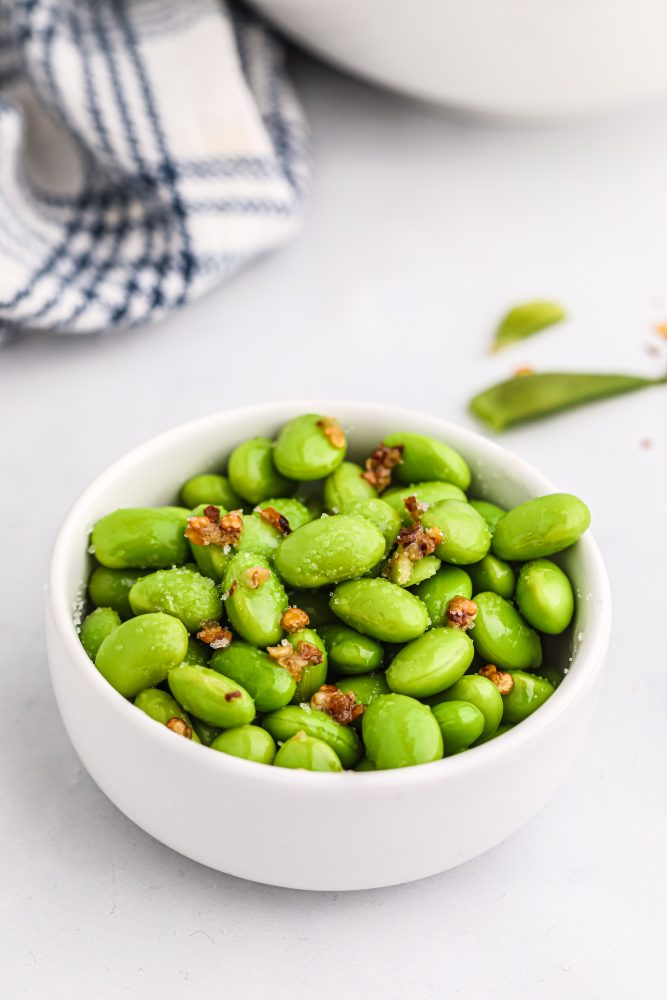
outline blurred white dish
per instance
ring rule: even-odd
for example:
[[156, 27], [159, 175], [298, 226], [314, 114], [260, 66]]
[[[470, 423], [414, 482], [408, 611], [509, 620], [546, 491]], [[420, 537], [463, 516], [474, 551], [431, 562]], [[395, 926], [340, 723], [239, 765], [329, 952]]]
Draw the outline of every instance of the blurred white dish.
[[663, 0], [412, 0], [408, 3], [395, 0], [252, 0], [270, 19], [296, 41], [343, 68], [403, 92], [469, 112], [512, 117], [568, 116], [634, 101], [667, 91], [667, 3]]

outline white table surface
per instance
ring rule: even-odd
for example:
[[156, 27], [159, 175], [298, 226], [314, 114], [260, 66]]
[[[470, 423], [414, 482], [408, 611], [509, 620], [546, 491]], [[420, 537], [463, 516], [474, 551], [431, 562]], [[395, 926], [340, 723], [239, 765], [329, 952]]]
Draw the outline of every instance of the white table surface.
[[[657, 389], [509, 433], [502, 442], [592, 506], [595, 534], [608, 560], [615, 598], [615, 623], [599, 714], [573, 775], [538, 817], [499, 848], [449, 873], [400, 888], [345, 894], [309, 894], [246, 883], [201, 867], [152, 840], [116, 810], [81, 769], [58, 717], [47, 673], [42, 620], [42, 591], [50, 545], [65, 511], [88, 481], [121, 453], [158, 431], [211, 411], [253, 401], [318, 394], [396, 402], [470, 424], [464, 405], [473, 391], [526, 363], [541, 367], [659, 371], [645, 345], [660, 343], [650, 324], [667, 318], [667, 105], [657, 105], [574, 126], [529, 131], [473, 127], [451, 121], [303, 62], [296, 70], [314, 132], [318, 174], [304, 231], [291, 246], [249, 268], [231, 284], [155, 328], [94, 340], [31, 338], [0, 351], [0, 378], [3, 551], [0, 644], [2, 649], [0, 962], [3, 996], [54, 1000], [177, 997], [306, 998], [528, 998], [664, 996], [664, 934], [667, 863], [665, 645], [658, 626], [665, 619], [667, 391]], [[486, 353], [492, 326], [509, 304], [541, 295], [557, 297], [571, 309], [572, 321], [498, 357]], [[322, 857], [335, 850], [344, 824], [322, 837]]]

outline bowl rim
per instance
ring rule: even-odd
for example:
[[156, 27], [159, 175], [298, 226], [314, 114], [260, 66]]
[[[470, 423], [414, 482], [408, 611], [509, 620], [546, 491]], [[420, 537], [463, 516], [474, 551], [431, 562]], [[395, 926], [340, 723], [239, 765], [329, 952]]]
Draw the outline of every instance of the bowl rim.
[[126, 716], [128, 724], [143, 727], [146, 740], [161, 741], [164, 752], [185, 755], [197, 768], [208, 767], [221, 778], [227, 773], [250, 782], [281, 782], [294, 788], [307, 788], [309, 794], [325, 791], [327, 795], [356, 791], [363, 795], [385, 788], [394, 791], [411, 785], [457, 778], [469, 772], [494, 765], [525, 747], [540, 731], [549, 730], [596, 681], [603, 665], [611, 628], [611, 598], [609, 581], [602, 556], [590, 530], [576, 543], [584, 548], [591, 571], [591, 589], [595, 588], [597, 613], [587, 626], [586, 639], [573, 654], [572, 664], [577, 663], [577, 670], [570, 670], [551, 698], [539, 710], [498, 739], [427, 764], [391, 770], [326, 774], [271, 767], [222, 753], [205, 753], [209, 748], [189, 740], [179, 740], [117, 692], [93, 666], [80, 643], [67, 590], [67, 565], [72, 548], [84, 544], [81, 536], [82, 520], [88, 525], [86, 511], [91, 502], [106, 491], [118, 477], [132, 472], [148, 455], [216, 428], [221, 423], [231, 428], [237, 420], [264, 416], [273, 423], [307, 412], [336, 413], [342, 420], [355, 418], [348, 411], [387, 417], [392, 421], [407, 417], [430, 423], [446, 442], [451, 434], [466, 441], [477, 456], [488, 456], [511, 466], [513, 474], [544, 493], [557, 492], [552, 483], [527, 462], [478, 432], [450, 421], [415, 410], [384, 404], [342, 399], [293, 399], [217, 411], [154, 435], [120, 456], [97, 475], [79, 495], [66, 515], [56, 537], [49, 564], [45, 598], [48, 611], [59, 638], [80, 683], [90, 685], [111, 710]]

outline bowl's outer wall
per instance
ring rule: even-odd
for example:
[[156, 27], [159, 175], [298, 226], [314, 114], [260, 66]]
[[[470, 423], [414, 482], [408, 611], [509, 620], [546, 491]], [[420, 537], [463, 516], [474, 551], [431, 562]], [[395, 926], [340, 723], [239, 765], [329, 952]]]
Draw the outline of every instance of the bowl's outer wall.
[[72, 509], [56, 542], [49, 581], [47, 625], [50, 666], [56, 698], [70, 738], [85, 767], [108, 797], [139, 826], [177, 851], [221, 871], [262, 882], [296, 888], [337, 890], [367, 888], [412, 880], [452, 867], [497, 844], [535, 813], [555, 789], [573, 760], [589, 722], [608, 634], [609, 600], [605, 571], [593, 540], [582, 541], [567, 556], [568, 569], [579, 593], [571, 673], [547, 705], [526, 722], [498, 740], [452, 759], [404, 771], [333, 775], [283, 771], [228, 757], [175, 737], [124, 701], [93, 668], [79, 643], [71, 618], [88, 571], [87, 534], [94, 519], [115, 507], [173, 501], [175, 480], [205, 469], [219, 469], [236, 441], [260, 433], [273, 433], [290, 414], [317, 409], [338, 414], [351, 436], [353, 452], [366, 453], [390, 430], [419, 430], [439, 436], [462, 450], [472, 465], [476, 495], [488, 495], [508, 506], [550, 489], [548, 482], [517, 459], [473, 433], [431, 418], [364, 404], [309, 401], [221, 413], [168, 433], [127, 455], [96, 480]]
[[663, 56], [667, 39], [667, 4], [660, 0], [480, 0], [413, 0], [409, 3], [383, 0], [251, 0], [263, 12], [294, 39], [338, 65], [361, 76], [415, 96], [465, 111], [486, 115], [533, 118], [575, 115], [652, 96], [667, 90], [667, 62]]

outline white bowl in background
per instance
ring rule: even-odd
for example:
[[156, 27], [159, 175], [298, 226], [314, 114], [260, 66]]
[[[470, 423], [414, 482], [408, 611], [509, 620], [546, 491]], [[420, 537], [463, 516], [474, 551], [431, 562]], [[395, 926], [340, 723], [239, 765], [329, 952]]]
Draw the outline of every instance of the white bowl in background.
[[588, 533], [563, 558], [578, 595], [570, 671], [551, 699], [527, 720], [498, 739], [460, 755], [416, 767], [380, 772], [325, 774], [280, 769], [242, 760], [176, 737], [120, 696], [96, 670], [80, 645], [73, 618], [90, 568], [89, 533], [93, 521], [116, 507], [173, 503], [180, 483], [199, 471], [222, 468], [231, 449], [241, 440], [256, 435], [273, 435], [289, 417], [306, 411], [336, 414], [348, 432], [351, 456], [363, 457], [392, 429], [422, 432], [445, 440], [464, 454], [473, 471], [473, 493], [509, 506], [554, 489], [544, 477], [515, 456], [476, 433], [435, 418], [393, 407], [343, 401], [308, 400], [265, 404], [213, 414], [153, 438], [115, 462], [90, 485], [71, 509], [57, 537], [49, 570], [47, 593], [47, 628], [50, 669], [58, 706], [74, 748], [98, 786], [127, 816], [154, 837], [187, 857], [224, 872], [261, 882], [295, 888], [333, 890], [370, 888], [413, 880], [453, 867], [495, 846], [534, 815], [560, 783], [574, 759], [590, 721], [607, 645], [610, 623], [610, 594], [602, 557]]
[[667, 91], [667, 4], [662, 0], [409, 0], [251, 0], [254, 5], [291, 38], [340, 67], [400, 91], [464, 111], [501, 116], [537, 118], [578, 114], [630, 102]]

